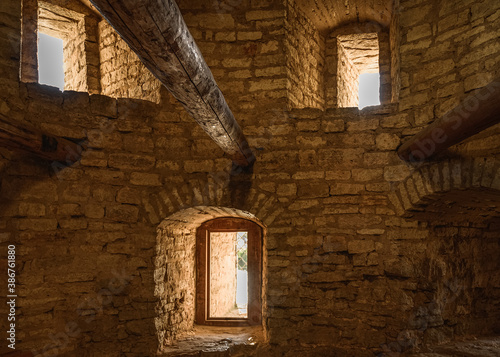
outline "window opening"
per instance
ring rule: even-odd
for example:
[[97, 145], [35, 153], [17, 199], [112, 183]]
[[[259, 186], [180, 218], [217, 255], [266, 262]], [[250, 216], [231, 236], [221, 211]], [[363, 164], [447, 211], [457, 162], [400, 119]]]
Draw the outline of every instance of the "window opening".
[[56, 87], [63, 91], [64, 89], [64, 68], [63, 45], [63, 40], [58, 38], [47, 35], [43, 33], [39, 33], [38, 40], [38, 61], [39, 83]]
[[362, 73], [359, 77], [359, 92], [358, 90], [359, 97], [359, 101], [358, 108], [361, 109], [368, 106], [380, 105], [380, 94], [379, 96], [380, 88], [380, 73]]
[[[379, 85], [376, 90], [373, 86], [369, 91], [371, 96], [376, 97], [370, 104], [365, 104], [365, 98], [360, 89], [365, 87], [366, 78], [371, 78], [367, 81], [374, 84], [375, 79], [365, 76], [368, 74], [379, 77], [379, 42], [377, 33], [359, 33], [361, 34], [340, 35], [337, 37], [338, 71], [337, 75], [338, 103], [338, 107], [357, 107], [361, 108], [367, 105], [373, 105], [380, 104]], [[363, 103], [359, 102], [363, 99]]]

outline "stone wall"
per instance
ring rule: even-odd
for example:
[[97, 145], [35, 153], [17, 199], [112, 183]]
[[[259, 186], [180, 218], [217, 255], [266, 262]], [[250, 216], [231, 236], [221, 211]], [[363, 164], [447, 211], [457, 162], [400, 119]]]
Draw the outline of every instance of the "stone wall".
[[357, 107], [359, 102], [359, 80], [360, 72], [349, 55], [342, 43], [342, 36], [336, 38], [334, 42], [338, 46], [336, 59], [333, 55], [330, 59], [338, 61], [337, 67], [336, 80], [337, 96], [337, 105], [342, 108], [349, 107]]
[[395, 103], [399, 101], [399, 93], [401, 85], [400, 70], [400, 41], [401, 43], [400, 25], [399, 21], [400, 17], [400, 9], [399, 0], [393, 0], [393, 10], [391, 15], [391, 19], [389, 31], [389, 39], [391, 58], [390, 57], [391, 69], [390, 75], [391, 81], [391, 102]]
[[129, 98], [147, 100], [158, 104], [160, 100], [160, 90], [161, 84], [142, 63], [136, 55], [104, 19], [99, 22], [99, 48], [101, 68], [101, 80], [102, 94], [115, 98]]
[[452, 109], [465, 99], [469, 92], [488, 83], [498, 76], [499, 66], [498, 51], [500, 47], [496, 31], [499, 23], [498, 4], [490, 1], [467, 1], [456, 4], [449, 1], [438, 3], [428, 1], [416, 4], [411, 1], [401, 1], [400, 23], [402, 40], [401, 45], [401, 79], [400, 106], [401, 110], [413, 109], [415, 126], [423, 126]]
[[272, 110], [285, 104], [288, 98], [286, 57], [284, 47], [286, 11], [283, 4], [271, 1], [253, 1], [250, 5], [247, 1], [231, 0], [219, 3], [205, 2], [178, 1], [178, 4], [189, 28], [212, 72], [230, 107], [234, 113], [238, 113], [237, 120], [241, 123], [252, 117], [252, 113], [259, 108], [265, 108]]
[[210, 298], [209, 305], [210, 317], [228, 317], [231, 312], [235, 308], [236, 304], [236, 252], [235, 247], [236, 237], [236, 233], [210, 232]]
[[154, 274], [155, 282], [162, 281], [156, 284], [155, 293], [160, 302], [157, 310], [158, 314], [155, 319], [155, 325], [160, 345], [171, 345], [175, 340], [191, 330], [194, 323], [195, 311], [195, 263], [195, 248], [196, 242], [193, 230], [179, 228], [166, 230], [158, 236], [155, 265], [157, 268]]
[[86, 36], [83, 15], [81, 18], [73, 22], [71, 28], [63, 39], [63, 50], [64, 72], [64, 90], [70, 90], [82, 92], [88, 92], [87, 81], [87, 71], [84, 39]]
[[21, 44], [20, 72], [19, 74], [22, 81], [27, 83], [34, 82], [38, 82], [38, 56], [35, 56], [37, 39], [38, 17], [38, 4], [36, 0], [22, 0], [22, 8], [21, 31], [23, 38]]
[[[482, 334], [498, 332], [498, 260], [493, 260], [498, 249], [498, 225], [494, 220], [499, 202], [487, 202], [495, 214], [482, 222], [471, 220], [467, 210], [463, 221], [431, 224], [426, 217], [407, 216], [428, 206], [423, 197], [457, 190], [500, 191], [499, 162], [490, 152], [500, 152], [494, 131], [473, 141], [489, 155], [484, 159], [466, 143], [457, 149], [462, 158], [444, 155], [430, 163], [416, 167], [402, 164], [395, 151], [401, 143], [499, 73], [498, 25], [500, 10], [497, 1], [468, 0], [460, 3], [448, 1], [436, 2], [401, 1], [401, 99], [399, 103], [359, 111], [355, 108], [297, 109], [287, 112], [286, 67], [283, 26], [286, 14], [282, 6], [264, 1], [180, 4], [187, 21], [258, 158], [251, 172], [231, 173], [231, 163], [186, 113], [168, 99], [158, 104], [150, 101], [59, 91], [39, 85], [19, 83], [21, 26], [19, 21], [21, 9], [17, 1], [0, 2], [1, 48], [0, 115], [14, 122], [32, 124], [53, 134], [89, 142], [80, 163], [68, 167], [0, 149], [0, 241], [4, 252], [8, 244], [16, 244], [18, 288], [18, 350], [34, 350], [42, 355], [127, 356], [155, 355], [157, 349], [192, 327], [193, 297], [185, 294], [195, 269], [184, 264], [195, 246], [185, 238], [192, 230], [173, 231], [164, 237], [172, 244], [172, 252], [155, 233], [162, 219], [196, 206], [213, 206], [218, 216], [249, 212], [266, 227], [265, 243], [267, 306], [263, 312], [270, 355], [326, 354], [366, 356], [444, 340], [467, 333]], [[178, 219], [179, 224], [192, 228], [213, 216], [200, 213]], [[485, 200], [462, 203], [471, 209]], [[435, 201], [450, 197], [437, 195]]]
[[285, 46], [287, 53], [287, 76], [289, 81], [288, 94], [289, 108], [304, 108], [306, 107], [323, 109], [325, 104], [324, 93], [325, 40], [307, 17], [302, 12], [297, 6], [294, 1], [288, 1], [287, 6], [286, 35]]

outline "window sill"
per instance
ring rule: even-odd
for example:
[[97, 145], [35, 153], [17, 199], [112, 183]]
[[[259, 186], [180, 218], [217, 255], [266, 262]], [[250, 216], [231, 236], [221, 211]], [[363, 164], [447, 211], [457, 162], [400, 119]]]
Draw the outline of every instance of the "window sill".
[[161, 354], [163, 356], [183, 356], [198, 355], [199, 352], [210, 353], [222, 353], [230, 356], [234, 353], [249, 355], [264, 343], [264, 336], [262, 326], [232, 327], [208, 326], [196, 325], [193, 331], [184, 337], [176, 341], [175, 345], [167, 347]]

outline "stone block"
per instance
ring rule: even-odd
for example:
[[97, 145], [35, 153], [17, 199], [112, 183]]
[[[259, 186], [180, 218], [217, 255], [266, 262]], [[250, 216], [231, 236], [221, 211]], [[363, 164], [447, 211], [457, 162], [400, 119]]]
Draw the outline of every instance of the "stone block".
[[379, 126], [379, 119], [368, 119], [360, 118], [360, 119], [353, 121], [351, 121], [347, 122], [347, 131], [359, 131], [376, 130]]
[[116, 170], [112, 170], [105, 168], [93, 169], [95, 168], [89, 168], [85, 170], [85, 174], [92, 180], [96, 182], [110, 184], [116, 184], [114, 185], [121, 184], [123, 181], [125, 176], [124, 172]]
[[[251, 78], [252, 76], [251, 71], [249, 70], [236, 70], [238, 71], [233, 71], [228, 73], [228, 77], [231, 78], [244, 79]], [[225, 71], [224, 72], [225, 74]]]
[[155, 163], [155, 157], [153, 156], [141, 155], [120, 153], [118, 154], [110, 154], [108, 161], [108, 165], [113, 168], [124, 170], [148, 170], [154, 167]]
[[215, 41], [220, 42], [232, 42], [236, 41], [236, 33], [234, 32], [217, 32], [215, 35]]
[[430, 23], [426, 23], [421, 25], [410, 28], [410, 29], [407, 34], [407, 41], [410, 42], [421, 39], [422, 38], [428, 37], [432, 35], [432, 31]]
[[247, 32], [238, 32], [237, 35], [237, 40], [240, 41], [255, 41], [261, 39], [263, 34], [259, 31], [255, 31], [251, 32], [249, 31]]
[[235, 24], [233, 16], [231, 14], [217, 13], [207, 13], [201, 14], [196, 16], [196, 19], [201, 27], [204, 28], [213, 29], [234, 28]]
[[364, 185], [362, 184], [339, 183], [338, 183], [335, 183], [331, 185], [330, 190], [330, 194], [333, 195], [354, 195], [359, 193], [363, 191], [364, 189]]
[[248, 11], [245, 15], [247, 21], [264, 20], [272, 19], [277, 18], [284, 17], [285, 15], [285, 11], [283, 10], [255, 10], [253, 11]]
[[324, 120], [322, 123], [322, 127], [325, 133], [343, 132], [345, 129], [345, 125], [344, 120], [340, 119], [336, 119], [332, 120]]
[[133, 185], [146, 186], [160, 186], [162, 185], [161, 181], [160, 176], [159, 174], [149, 173], [136, 172], [132, 172], [131, 175], [130, 181]]
[[88, 200], [90, 196], [90, 185], [86, 183], [76, 182], [77, 183], [72, 183], [64, 185], [62, 190], [61, 199], [63, 200], [72, 202], [77, 201], [82, 201], [84, 202]]
[[106, 167], [107, 165], [107, 159], [105, 153], [100, 151], [90, 150], [86, 150], [82, 152], [82, 157], [80, 161], [81, 165], [85, 166], [102, 167]]
[[328, 180], [347, 180], [351, 178], [351, 171], [347, 170], [335, 170], [333, 171], [326, 171], [325, 175], [325, 179]]
[[395, 150], [400, 144], [400, 139], [398, 135], [389, 133], [383, 133], [376, 136], [376, 145], [377, 149], [382, 151], [389, 150]]
[[139, 209], [135, 206], [122, 204], [123, 205], [118, 205], [106, 206], [106, 218], [118, 222], [123, 222], [132, 223], [137, 222], [139, 213]]
[[117, 112], [117, 106], [116, 99], [112, 98], [108, 96], [94, 94], [90, 96], [90, 105], [91, 113], [98, 115], [104, 116], [110, 118], [116, 118], [118, 113]]
[[349, 254], [354, 254], [367, 253], [371, 252], [375, 250], [375, 246], [374, 241], [368, 240], [353, 240], [347, 242], [347, 246]]
[[87, 220], [78, 218], [74, 218], [76, 219], [60, 219], [58, 223], [59, 223], [60, 228], [64, 229], [75, 230], [82, 230], [87, 229], [88, 225], [88, 224]]
[[375, 168], [377, 169], [353, 169], [352, 172], [352, 179], [355, 181], [369, 181], [378, 180], [382, 179], [383, 175], [383, 169], [379, 168]]
[[307, 280], [314, 283], [329, 283], [353, 280], [353, 279], [348, 277], [348, 275], [346, 275], [344, 271], [334, 271], [332, 272], [319, 272], [311, 274], [308, 276]]
[[213, 169], [214, 165], [214, 161], [210, 160], [201, 160], [197, 161], [193, 160], [188, 160], [184, 162], [184, 168], [188, 173], [201, 172], [211, 172]]
[[341, 236], [324, 236], [322, 246], [325, 252], [336, 252], [347, 251], [347, 245], [345, 237]]
[[384, 170], [384, 179], [388, 181], [401, 181], [408, 177], [411, 173], [409, 167], [403, 164], [402, 165], [390, 166], [385, 167]]
[[58, 223], [56, 219], [30, 218], [32, 219], [20, 219], [15, 221], [19, 230], [46, 231], [57, 230]]
[[287, 79], [282, 78], [284, 79], [278, 78], [280, 79], [262, 79], [258, 81], [251, 81], [249, 91], [252, 92], [264, 90], [270, 90], [285, 89], [287, 85]]
[[125, 150], [136, 153], [143, 152], [152, 152], [154, 148], [154, 144], [152, 139], [148, 136], [142, 136], [135, 134], [128, 134], [123, 136], [123, 146]]
[[276, 193], [280, 196], [295, 196], [297, 192], [297, 185], [294, 183], [290, 183], [292, 184], [278, 184], [276, 191]]
[[294, 211], [312, 208], [318, 206], [319, 204], [318, 200], [297, 200], [288, 207], [289, 210]]
[[292, 175], [293, 180], [302, 180], [311, 179], [309, 180], [316, 179], [320, 179], [324, 178], [325, 174], [323, 171], [301, 171]]
[[299, 197], [308, 198], [312, 198], [329, 197], [329, 185], [325, 182], [314, 182], [308, 181], [304, 183], [300, 183], [297, 195]]
[[24, 216], [33, 216], [38, 217], [45, 216], [46, 212], [46, 208], [44, 204], [37, 203], [21, 202], [19, 204], [19, 215]]
[[247, 58], [238, 59], [234, 58], [227, 58], [222, 61], [222, 63], [223, 67], [232, 68], [245, 67], [249, 67], [253, 59]]
[[96, 219], [100, 219], [104, 217], [104, 212], [105, 214], [104, 208], [102, 205], [98, 204], [86, 204], [85, 207], [85, 216], [88, 218]]

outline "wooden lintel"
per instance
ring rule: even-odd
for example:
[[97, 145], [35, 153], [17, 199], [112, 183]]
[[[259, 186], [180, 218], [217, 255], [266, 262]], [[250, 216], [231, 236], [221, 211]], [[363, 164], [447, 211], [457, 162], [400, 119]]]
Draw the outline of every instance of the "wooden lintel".
[[448, 113], [428, 126], [405, 142], [398, 150], [398, 154], [401, 159], [408, 162], [417, 162], [422, 161], [440, 153], [452, 146], [496, 124], [500, 123], [500, 79], [490, 83], [486, 86], [469, 94], [458, 106]]
[[4, 147], [10, 150], [17, 152], [25, 153], [37, 156], [50, 161], [56, 161], [71, 164], [79, 160], [84, 146], [64, 138], [51, 135], [40, 131], [36, 129], [23, 126], [7, 120], [0, 115], [0, 147]]
[[174, 0], [165, 0], [161, 1], [151, 0], [90, 0], [93, 4], [147, 67], [184, 107], [205, 131], [228, 155], [235, 163], [241, 166], [247, 166], [253, 163], [255, 158], [243, 134], [199, 49], [190, 33], [177, 5]]

